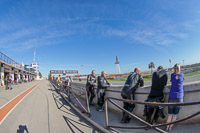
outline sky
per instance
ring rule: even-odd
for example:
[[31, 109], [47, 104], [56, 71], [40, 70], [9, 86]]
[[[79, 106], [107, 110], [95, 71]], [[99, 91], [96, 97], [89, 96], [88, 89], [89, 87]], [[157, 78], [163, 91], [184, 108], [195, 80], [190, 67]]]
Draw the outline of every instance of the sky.
[[142, 71], [147, 71], [149, 62], [154, 62], [155, 67], [161, 65], [165, 68], [170, 67], [169, 59], [171, 59], [171, 64], [179, 63], [183, 65], [200, 62], [200, 0], [109, 0], [0, 0], [0, 51], [19, 63], [32, 64], [34, 53], [34, 49], [36, 49], [36, 60], [40, 65], [40, 72], [44, 75], [48, 75], [50, 70], [78, 70], [80, 74], [89, 74], [94, 69], [99, 74], [103, 69], [109, 74], [116, 72], [115, 64], [116, 56], [118, 56], [122, 73], [133, 71], [134, 67], [140, 67]]

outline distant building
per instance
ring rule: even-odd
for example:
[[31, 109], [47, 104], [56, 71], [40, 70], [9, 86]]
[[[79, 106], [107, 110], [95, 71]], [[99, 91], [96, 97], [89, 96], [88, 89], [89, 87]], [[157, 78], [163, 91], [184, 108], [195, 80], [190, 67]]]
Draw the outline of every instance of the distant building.
[[34, 51], [34, 56], [33, 61], [31, 65], [31, 66], [33, 69], [36, 74], [37, 72], [37, 76], [36, 79], [40, 79], [39, 74], [39, 64], [40, 63], [36, 62], [36, 48]]
[[116, 55], [116, 63], [115, 61], [116, 67], [116, 74], [120, 74], [121, 72], [120, 73], [120, 68], [118, 58]]
[[41, 78], [39, 76], [39, 63], [35, 62], [34, 61], [31, 65], [31, 68], [33, 68], [34, 72], [38, 74], [37, 75], [36, 79], [37, 79]]

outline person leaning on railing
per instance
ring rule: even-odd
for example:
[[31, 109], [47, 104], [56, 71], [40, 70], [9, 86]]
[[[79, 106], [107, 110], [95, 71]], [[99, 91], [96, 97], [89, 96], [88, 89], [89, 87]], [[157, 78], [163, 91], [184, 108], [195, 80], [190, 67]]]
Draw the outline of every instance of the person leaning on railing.
[[63, 87], [66, 91], [67, 87], [69, 87], [69, 80], [68, 76], [66, 76], [64, 82], [64, 83]]
[[73, 81], [72, 75], [70, 75], [69, 78], [69, 86], [71, 86], [71, 84]]
[[[180, 66], [179, 64], [175, 64], [174, 67], [174, 73], [171, 74], [171, 80], [170, 80], [172, 85], [171, 86], [170, 92], [169, 94], [169, 98], [168, 102], [170, 103], [179, 102], [183, 102], [184, 91], [183, 88], [184, 75], [181, 71]], [[181, 107], [179, 106], [169, 106], [168, 109], [168, 116], [167, 123], [175, 121], [177, 118], [177, 116]], [[173, 124], [169, 125], [168, 125], [166, 129], [167, 131], [171, 131], [171, 130], [173, 126]]]
[[[162, 69], [164, 68], [161, 66], [160, 65], [157, 69], [157, 71], [153, 73], [152, 77], [152, 81], [151, 90], [147, 100], [145, 101], [150, 102], [164, 102], [165, 99], [163, 91], [167, 83], [168, 77], [166, 71]], [[150, 106], [145, 105], [144, 114], [145, 117], [146, 115], [146, 121], [151, 124], [156, 123], [159, 117], [165, 118], [164, 114], [163, 113], [163, 107], [161, 106]], [[153, 113], [154, 113], [153, 119], [151, 120]], [[155, 114], [154, 112], [155, 109]]]
[[[139, 86], [143, 86], [144, 85], [144, 81], [142, 76], [141, 74], [141, 70], [139, 68], [135, 68], [134, 71], [135, 72], [131, 72], [128, 77], [126, 81], [122, 90], [121, 95], [123, 99], [134, 100], [135, 100], [134, 95], [134, 94], [136, 90]], [[124, 104], [123, 108], [130, 112], [132, 112], [134, 110], [135, 106], [135, 104], [124, 102], [122, 103]], [[131, 119], [131, 118], [128, 114], [123, 111], [123, 117], [121, 121], [121, 123], [129, 123]]]
[[106, 73], [107, 72], [103, 71], [101, 72], [101, 76], [98, 76], [98, 81], [97, 79], [98, 83], [97, 93], [98, 99], [98, 103], [97, 101], [98, 106], [97, 111], [98, 111], [102, 112], [103, 110], [103, 106], [104, 102], [105, 90], [109, 87], [113, 85], [107, 81], [106, 78]]

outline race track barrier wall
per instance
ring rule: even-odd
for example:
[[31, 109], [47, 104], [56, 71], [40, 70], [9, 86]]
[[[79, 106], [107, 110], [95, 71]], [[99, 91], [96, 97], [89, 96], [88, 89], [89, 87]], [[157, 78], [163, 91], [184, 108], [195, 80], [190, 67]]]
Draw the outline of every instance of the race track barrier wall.
[[[190, 83], [184, 84], [184, 91], [185, 95], [184, 98], [184, 102], [191, 102], [200, 101], [200, 82], [194, 82]], [[194, 113], [200, 111], [199, 105], [193, 105], [191, 106], [186, 106], [182, 107], [179, 113], [178, 118], [179, 119], [185, 118], [184, 117]], [[150, 91], [150, 86], [145, 86], [147, 87], [142, 87], [137, 89], [135, 97], [136, 100], [139, 101], [144, 102], [147, 98]], [[108, 97], [121, 98], [121, 91], [123, 86], [113, 86], [109, 88], [108, 88], [106, 92], [106, 96]], [[144, 118], [143, 115], [144, 105], [139, 104], [136, 104], [136, 108], [133, 112], [133, 114], [134, 114], [141, 118], [145, 120], [145, 116]], [[79, 92], [79, 89], [83, 89], [85, 88], [85, 84], [80, 83], [76, 82], [77, 83], [72, 83], [72, 89], [76, 90], [75, 91]], [[193, 123], [200, 122], [200, 115], [198, 115], [194, 117], [185, 121], [182, 121], [182, 123]], [[107, 104], [109, 110], [120, 113], [122, 118], [122, 111], [114, 105], [108, 102], [108, 106]], [[169, 93], [168, 93], [170, 89], [170, 85], [169, 85], [164, 88], [165, 95], [165, 102], [168, 102]], [[165, 106], [164, 112], [166, 116], [165, 119], [159, 119], [159, 122], [163, 122], [162, 123], [166, 122], [168, 112], [168, 108], [166, 107]], [[115, 101], [115, 103], [122, 107], [123, 107], [123, 102], [121, 101]], [[93, 100], [96, 105], [97, 99], [97, 95], [94, 100]], [[85, 98], [85, 96], [82, 96], [82, 98]]]

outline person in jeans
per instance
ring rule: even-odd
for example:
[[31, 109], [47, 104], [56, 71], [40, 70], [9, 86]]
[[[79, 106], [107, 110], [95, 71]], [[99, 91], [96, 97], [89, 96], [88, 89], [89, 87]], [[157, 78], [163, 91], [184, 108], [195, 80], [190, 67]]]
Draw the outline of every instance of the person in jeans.
[[[170, 103], [183, 102], [184, 91], [183, 88], [184, 75], [181, 71], [180, 66], [179, 64], [175, 64], [174, 67], [174, 73], [171, 74], [171, 87], [169, 95], [169, 98], [168, 102]], [[167, 123], [175, 121], [177, 118], [177, 116], [181, 107], [179, 106], [169, 106], [168, 109], [168, 116]], [[168, 125], [166, 129], [167, 131], [171, 131], [171, 130], [173, 126], [173, 124], [169, 125]]]
[[[123, 99], [134, 100], [135, 100], [134, 94], [136, 90], [139, 86], [143, 86], [144, 85], [144, 81], [142, 76], [141, 74], [141, 70], [139, 68], [135, 68], [134, 71], [135, 72], [131, 72], [128, 77], [126, 81], [122, 90], [121, 95]], [[123, 108], [130, 112], [132, 112], [134, 110], [135, 106], [135, 104], [124, 102], [122, 103], [124, 104]], [[131, 117], [127, 113], [123, 111], [123, 117], [121, 121], [121, 123], [129, 123], [131, 119]]]
[[107, 81], [106, 78], [106, 73], [107, 72], [103, 71], [101, 72], [101, 76], [98, 76], [98, 81], [97, 79], [98, 83], [97, 92], [98, 100], [97, 105], [98, 103], [98, 108], [96, 110], [100, 112], [104, 111], [103, 110], [103, 106], [104, 102], [105, 90], [109, 87], [113, 85]]
[[93, 106], [92, 102], [94, 97], [95, 97], [95, 92], [94, 88], [97, 84], [96, 83], [96, 75], [95, 77], [96, 71], [94, 70], [92, 70], [92, 74], [89, 74], [87, 77], [86, 90], [87, 90], [88, 98], [90, 97], [89, 101], [89, 105]]
[[[153, 73], [152, 78], [152, 84], [150, 93], [148, 97], [147, 102], [164, 102], [164, 100], [165, 100], [163, 91], [167, 83], [168, 78], [167, 74], [165, 70], [164, 71], [162, 66], [159, 66], [157, 69], [157, 71]], [[165, 117], [163, 113], [163, 107], [161, 106], [146, 106], [145, 104], [146, 114], [146, 120], [147, 122], [152, 124], [157, 122], [158, 118], [160, 117], [164, 118]], [[153, 114], [154, 113], [153, 119], [151, 121], [151, 118]], [[154, 112], [155, 110], [155, 114]]]

